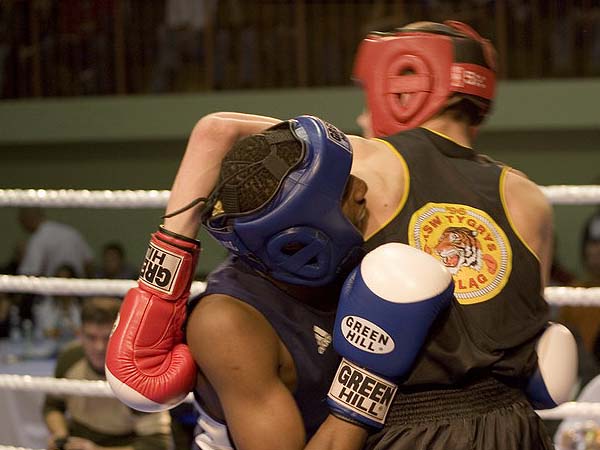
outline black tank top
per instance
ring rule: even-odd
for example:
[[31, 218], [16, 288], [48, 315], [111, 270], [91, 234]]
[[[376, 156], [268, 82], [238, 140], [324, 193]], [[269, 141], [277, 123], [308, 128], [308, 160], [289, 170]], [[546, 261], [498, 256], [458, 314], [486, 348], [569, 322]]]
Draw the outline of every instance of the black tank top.
[[293, 395], [303, 418], [308, 440], [313, 435], [329, 413], [326, 398], [328, 390], [340, 360], [331, 343], [331, 337], [336, 311], [321, 311], [308, 306], [290, 296], [264, 277], [260, 276], [237, 257], [229, 257], [221, 266], [211, 273], [207, 281], [207, 288], [201, 295], [190, 302], [190, 309], [207, 294], [225, 294], [236, 298], [256, 308], [270, 323], [290, 353], [295, 363], [297, 379], [297, 387]]
[[517, 381], [530, 374], [536, 365], [535, 340], [548, 321], [548, 306], [541, 294], [540, 269], [538, 260], [513, 229], [506, 214], [501, 188], [507, 169], [488, 158], [424, 128], [417, 128], [383, 139], [400, 155], [407, 167], [409, 176], [401, 206], [393, 219], [367, 241], [366, 246], [370, 250], [386, 242], [402, 242], [424, 250], [442, 261], [453, 274], [455, 282], [455, 300], [434, 324], [429, 337], [404, 386], [456, 384], [474, 377], [490, 375]]

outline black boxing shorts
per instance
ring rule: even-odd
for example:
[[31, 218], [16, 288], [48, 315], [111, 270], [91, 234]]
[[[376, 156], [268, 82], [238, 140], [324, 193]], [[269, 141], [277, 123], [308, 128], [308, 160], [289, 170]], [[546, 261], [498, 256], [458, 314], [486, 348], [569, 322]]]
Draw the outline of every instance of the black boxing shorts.
[[554, 447], [541, 419], [535, 412], [521, 390], [506, 385], [492, 378], [487, 378], [459, 388], [413, 392], [399, 390], [388, 414], [384, 429], [369, 437], [365, 449], [374, 450], [553, 450]]

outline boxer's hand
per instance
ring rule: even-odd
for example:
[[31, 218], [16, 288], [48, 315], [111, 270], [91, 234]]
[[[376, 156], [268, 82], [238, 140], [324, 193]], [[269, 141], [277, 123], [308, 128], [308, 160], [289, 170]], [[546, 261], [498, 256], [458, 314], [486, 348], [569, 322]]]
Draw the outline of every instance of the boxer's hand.
[[66, 442], [64, 446], [64, 450], [100, 450], [102, 447], [97, 446], [95, 443], [87, 439], [82, 438], [78, 437], [69, 437]]
[[47, 446], [48, 450], [64, 450], [64, 444], [65, 444], [68, 437], [66, 434], [60, 434], [52, 433], [54, 434], [50, 435], [47, 441]]
[[400, 379], [409, 372], [427, 336], [431, 326], [440, 311], [448, 306], [453, 296], [453, 279], [447, 269], [433, 257], [424, 252], [404, 244], [390, 243], [381, 246], [367, 254], [360, 264], [348, 277], [343, 287], [337, 311], [333, 335], [334, 349], [344, 357], [338, 369], [328, 395], [328, 402], [333, 414], [342, 419], [372, 428], [382, 428], [397, 388], [395, 381]]
[[194, 387], [196, 379], [196, 366], [189, 348], [183, 342], [183, 326], [186, 316], [186, 306], [200, 248], [200, 242], [170, 232], [161, 227], [152, 237], [145, 258], [138, 281], [138, 286], [129, 290], [122, 305], [107, 348], [106, 365], [106, 376], [114, 393], [122, 402], [135, 409], [147, 412], [155, 412], [170, 408], [181, 402]]

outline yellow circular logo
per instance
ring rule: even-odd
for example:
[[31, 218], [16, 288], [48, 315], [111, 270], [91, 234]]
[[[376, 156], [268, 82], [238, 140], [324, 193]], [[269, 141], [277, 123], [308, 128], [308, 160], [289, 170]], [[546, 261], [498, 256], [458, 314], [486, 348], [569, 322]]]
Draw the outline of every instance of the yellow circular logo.
[[506, 285], [512, 268], [512, 251], [508, 240], [504, 232], [486, 212], [464, 205], [440, 203], [428, 203], [412, 215], [409, 226], [409, 241], [410, 245], [423, 250], [440, 260], [454, 276], [456, 299], [462, 304], [471, 304], [485, 301], [495, 296]]

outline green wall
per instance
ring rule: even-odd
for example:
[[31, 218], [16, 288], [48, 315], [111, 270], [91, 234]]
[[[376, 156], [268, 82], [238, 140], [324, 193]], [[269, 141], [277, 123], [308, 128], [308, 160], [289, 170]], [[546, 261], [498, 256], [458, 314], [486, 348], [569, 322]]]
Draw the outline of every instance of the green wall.
[[[0, 102], [0, 188], [147, 189], [169, 189], [185, 145], [187, 135], [197, 119], [209, 112], [226, 110], [250, 112], [284, 118], [309, 113], [325, 118], [348, 132], [358, 133], [354, 119], [361, 109], [362, 95], [354, 88], [229, 92], [197, 95], [137, 96]], [[600, 102], [600, 80], [549, 81], [500, 83], [496, 111], [477, 138], [480, 150], [523, 170], [541, 185], [600, 183], [600, 126], [595, 108]], [[148, 235], [160, 221], [161, 209], [61, 209], [48, 209], [48, 216], [73, 224], [83, 232], [98, 253], [104, 242], [115, 239], [124, 243], [133, 263], [138, 264], [145, 249]], [[581, 225], [594, 206], [555, 206], [555, 213], [559, 255], [570, 269], [580, 272], [578, 248]], [[15, 208], [1, 208], [0, 215], [3, 231], [0, 237], [0, 263], [7, 260], [16, 241], [25, 237], [17, 225]], [[205, 251], [201, 259], [200, 270], [207, 271], [223, 257], [223, 251], [204, 235]]]

